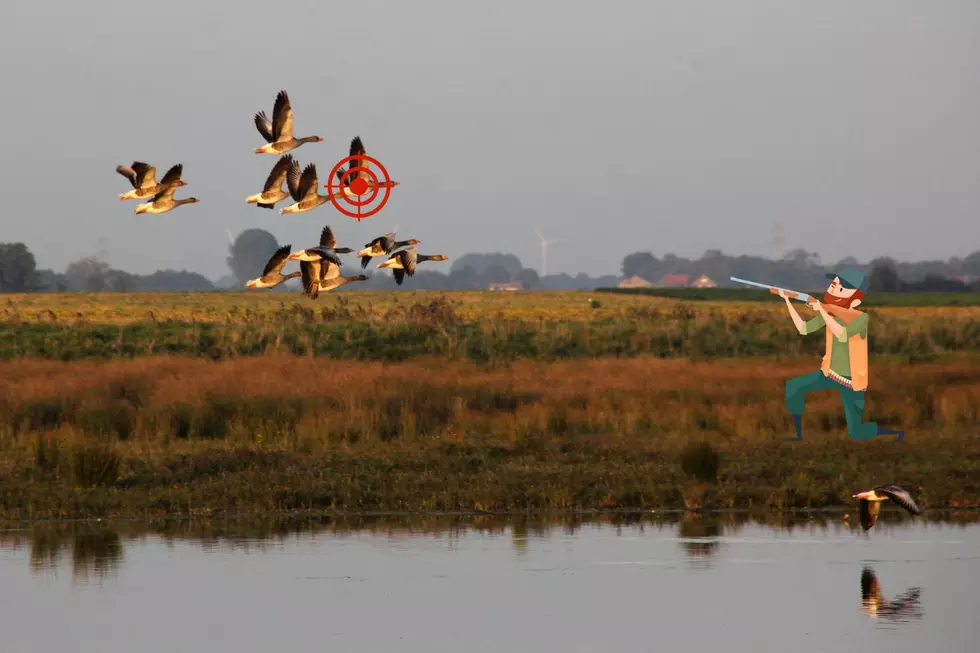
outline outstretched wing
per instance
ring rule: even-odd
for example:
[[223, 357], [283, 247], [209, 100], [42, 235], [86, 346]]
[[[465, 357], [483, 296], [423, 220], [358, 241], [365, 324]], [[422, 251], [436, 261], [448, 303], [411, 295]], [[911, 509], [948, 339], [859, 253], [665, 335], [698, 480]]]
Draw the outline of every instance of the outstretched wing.
[[343, 264], [336, 252], [331, 248], [320, 246], [307, 249], [310, 252], [314, 252], [320, 255], [324, 260], [339, 266]]
[[265, 140], [270, 143], [275, 141], [273, 134], [273, 128], [272, 124], [268, 119], [264, 111], [260, 111], [254, 115], [254, 121], [258, 130]]
[[320, 261], [300, 261], [301, 274], [301, 278], [305, 293], [311, 299], [317, 299], [319, 290], [320, 268]]
[[116, 172], [123, 176], [127, 178], [133, 187], [138, 189], [139, 187], [137, 181], [137, 173], [133, 168], [129, 166], [120, 165], [116, 167]]
[[[352, 168], [358, 167], [363, 168], [357, 172], [357, 176], [369, 182], [372, 181], [367, 171], [367, 166], [368, 162], [364, 159], [354, 159], [348, 166]], [[349, 156], [357, 156], [367, 154], [360, 137], [356, 135], [351, 142]]]
[[270, 172], [265, 183], [264, 192], [275, 190], [281, 187], [283, 182], [286, 178], [294, 160], [291, 155], [287, 154], [279, 159], [273, 167]]
[[286, 90], [282, 90], [278, 93], [273, 110], [272, 129], [272, 134], [276, 141], [287, 141], [293, 138], [293, 120], [290, 102]]
[[180, 180], [182, 173], [182, 164], [178, 163], [171, 167], [162, 178], [160, 184], [164, 186], [169, 186]]
[[325, 225], [321, 233], [319, 244], [322, 247], [330, 248], [332, 249], [336, 247], [336, 240], [330, 226], [329, 225]]
[[864, 530], [868, 530], [876, 524], [880, 507], [880, 502], [861, 499], [860, 502], [860, 521]]
[[372, 257], [370, 256], [363, 256], [361, 259], [361, 265], [362, 269], [366, 269], [368, 266], [370, 262]]
[[402, 265], [408, 276], [412, 276], [414, 275], [418, 258], [417, 250], [414, 246], [398, 252], [401, 259]]
[[301, 174], [299, 164], [294, 159], [289, 165], [287, 176], [287, 183], [288, 189], [294, 201], [298, 202], [302, 200], [303, 196], [300, 192], [300, 188]]
[[137, 183], [140, 188], [150, 188], [157, 185], [155, 177], [156, 171], [154, 167], [144, 162], [134, 161], [131, 167], [136, 173], [136, 179]]
[[279, 248], [270, 258], [263, 271], [263, 277], [273, 273], [277, 273], [283, 268], [291, 249], [291, 245], [287, 244]]
[[894, 485], [885, 485], [874, 488], [874, 492], [884, 495], [914, 515], [919, 515], [921, 511], [906, 489], [900, 486]]
[[392, 271], [397, 284], [401, 286], [405, 278], [405, 270], [398, 268], [393, 268]]
[[298, 193], [301, 199], [312, 199], [317, 193], [317, 174], [315, 164], [309, 163], [304, 169], [300, 178], [298, 186]]

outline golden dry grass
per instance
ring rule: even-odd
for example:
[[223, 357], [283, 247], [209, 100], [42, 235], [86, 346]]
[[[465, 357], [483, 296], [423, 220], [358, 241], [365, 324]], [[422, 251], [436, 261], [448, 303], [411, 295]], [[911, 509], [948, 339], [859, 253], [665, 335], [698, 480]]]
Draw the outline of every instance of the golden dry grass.
[[[634, 317], [634, 311], [672, 311], [678, 308], [694, 311], [708, 319], [714, 315], [731, 319], [749, 313], [764, 321], [787, 318], [784, 305], [775, 298], [772, 302], [712, 301], [684, 302], [659, 297], [578, 291], [558, 292], [422, 291], [394, 293], [382, 291], [345, 291], [326, 294], [315, 303], [300, 293], [256, 291], [252, 292], [174, 293], [49, 293], [4, 295], [0, 311], [0, 322], [120, 324], [167, 320], [190, 323], [232, 323], [279, 318], [283, 310], [334, 308], [342, 304], [365, 319], [380, 319], [394, 309], [447, 297], [462, 320], [471, 321], [495, 318], [525, 320], [563, 320], [574, 321]], [[956, 321], [968, 319], [980, 320], [980, 307], [934, 307], [930, 306], [878, 307], [869, 299], [867, 311], [888, 318], [928, 319], [939, 316]], [[599, 301], [594, 309], [590, 299]]]
[[[867, 418], [907, 429], [906, 444], [895, 444], [893, 435], [868, 442], [850, 442], [836, 393], [826, 392], [809, 400], [802, 444], [781, 444], [792, 428], [782, 402], [785, 378], [813, 370], [815, 360], [767, 361], [604, 360], [546, 363], [526, 360], [488, 370], [465, 363], [423, 358], [397, 364], [267, 356], [220, 362], [163, 357], [110, 363], [31, 361], [0, 362], [0, 491], [3, 514], [24, 516], [324, 508], [339, 510], [526, 510], [590, 508], [798, 507], [840, 505], [856, 487], [886, 482], [910, 484], [927, 505], [954, 507], [974, 503], [980, 484], [980, 448], [976, 447], [980, 408], [980, 367], [972, 361], [955, 361], [911, 366], [890, 362], [873, 363]], [[679, 460], [687, 444], [708, 441], [722, 456], [715, 481], [689, 477]]]

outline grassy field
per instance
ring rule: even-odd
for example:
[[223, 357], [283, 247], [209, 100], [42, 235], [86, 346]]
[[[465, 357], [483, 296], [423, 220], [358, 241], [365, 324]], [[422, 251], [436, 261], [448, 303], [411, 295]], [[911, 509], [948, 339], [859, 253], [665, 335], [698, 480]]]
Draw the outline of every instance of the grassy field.
[[[824, 346], [822, 337], [800, 338], [781, 302], [693, 302], [638, 295], [575, 292], [555, 293], [423, 292], [413, 293], [347, 292], [329, 294], [316, 303], [297, 293], [242, 293], [46, 294], [5, 296], [0, 312], [0, 359], [37, 358], [64, 360], [135, 358], [163, 354], [222, 359], [282, 353], [360, 360], [400, 361], [422, 356], [495, 364], [528, 358], [549, 361], [603, 357], [681, 357], [696, 359], [793, 355], [819, 356]], [[875, 307], [872, 302], [867, 309], [872, 318], [869, 350], [875, 356], [897, 356], [913, 363], [951, 354], [980, 353], [980, 307]]]
[[205, 514], [265, 511], [541, 511], [580, 509], [817, 508], [846, 506], [855, 490], [887, 481], [905, 484], [931, 509], [973, 506], [980, 490], [980, 307], [870, 306], [872, 364], [866, 418], [908, 429], [907, 442], [896, 445], [893, 436], [856, 444], [847, 438], [840, 401], [832, 391], [808, 401], [804, 443], [782, 443], [793, 428], [783, 405], [785, 379], [817, 368], [825, 344], [822, 335], [800, 338], [780, 301], [690, 301], [616, 293], [342, 292], [314, 302], [297, 293], [7, 294], [0, 303], [0, 519], [128, 515]]
[[827, 392], [808, 400], [803, 443], [783, 443], [793, 428], [783, 408], [783, 383], [788, 377], [815, 369], [813, 359], [740, 361], [636, 360], [520, 361], [487, 369], [466, 361], [420, 358], [404, 363], [362, 362], [269, 355], [217, 362], [163, 356], [130, 361], [13, 361], [0, 363], [0, 517], [11, 519], [126, 515], [201, 514], [304, 510], [360, 511], [455, 510], [534, 512], [571, 509], [756, 508], [778, 509], [846, 506], [855, 491], [881, 483], [906, 484], [929, 509], [975, 506], [980, 488], [980, 366], [968, 359], [911, 365], [894, 361], [873, 362], [866, 418], [907, 429], [905, 444], [889, 436], [862, 443], [848, 440], [837, 393]]
[[[677, 300], [704, 301], [773, 302], [773, 297], [768, 291], [742, 287], [734, 288], [693, 288], [689, 287], [667, 288], [624, 288], [611, 287], [595, 289], [597, 293], [668, 298]], [[933, 307], [980, 306], [980, 292], [873, 292], [868, 297], [869, 305], [881, 307]], [[816, 297], [822, 297], [824, 290], [801, 290]]]

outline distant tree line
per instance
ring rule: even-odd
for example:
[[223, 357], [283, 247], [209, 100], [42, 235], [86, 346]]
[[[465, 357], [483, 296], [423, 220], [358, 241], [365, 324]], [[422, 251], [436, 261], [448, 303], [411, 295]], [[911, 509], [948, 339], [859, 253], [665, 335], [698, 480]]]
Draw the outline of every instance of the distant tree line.
[[869, 290], [900, 292], [980, 291], [980, 250], [962, 258], [956, 257], [943, 261], [900, 262], [888, 257], [876, 258], [864, 264], [853, 258], [847, 258], [830, 265], [823, 264], [817, 254], [797, 248], [776, 260], [755, 256], [732, 256], [723, 254], [720, 250], [708, 250], [699, 259], [690, 259], [668, 254], [660, 258], [648, 252], [639, 252], [627, 255], [623, 260], [622, 269], [624, 277], [638, 276], [655, 284], [668, 274], [688, 274], [692, 280], [703, 274], [711, 278], [719, 287], [732, 287], [740, 285], [729, 280], [732, 276], [776, 285], [811, 290], [826, 287], [826, 274], [842, 267], [852, 267], [869, 275]]
[[[364, 273], [370, 279], [339, 290], [483, 290], [493, 283], [520, 282], [525, 290], [570, 290], [614, 286], [625, 277], [638, 276], [655, 283], [668, 274], [688, 274], [691, 280], [704, 273], [720, 286], [738, 285], [728, 279], [733, 276], [807, 290], [825, 287], [827, 272], [846, 265], [869, 273], [870, 290], [899, 292], [980, 291], [980, 252], [944, 261], [901, 262], [882, 257], [863, 264], [849, 257], [833, 265], [823, 265], [816, 254], [797, 249], [776, 260], [753, 256], [732, 256], [711, 249], [695, 260], [668, 254], [660, 258], [646, 251], [629, 254], [622, 261], [622, 275], [600, 276], [558, 274], [542, 277], [533, 269], [524, 267], [518, 256], [505, 253], [468, 253], [446, 263], [421, 263], [414, 276], [398, 287], [389, 271], [376, 269], [385, 258], [374, 258], [365, 271], [356, 256], [342, 255], [344, 276]], [[214, 282], [200, 274], [184, 270], [160, 270], [144, 276], [119, 270], [93, 256], [71, 262], [63, 272], [37, 268], [34, 256], [24, 243], [0, 243], [0, 292], [117, 292], [242, 290], [247, 281], [260, 276], [269, 258], [281, 246], [272, 234], [259, 228], [242, 231], [230, 246], [227, 261], [230, 274]], [[294, 279], [271, 291], [299, 292], [300, 279]], [[286, 271], [295, 269], [296, 263], [288, 262]]]

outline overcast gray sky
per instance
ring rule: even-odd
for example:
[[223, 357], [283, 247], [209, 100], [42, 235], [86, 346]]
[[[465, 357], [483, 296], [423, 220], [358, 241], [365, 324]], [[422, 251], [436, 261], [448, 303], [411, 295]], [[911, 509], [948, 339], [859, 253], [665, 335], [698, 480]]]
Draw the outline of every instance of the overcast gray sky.
[[[0, 12], [0, 56], [5, 132], [0, 161], [5, 203], [0, 219], [0, 241], [24, 241], [42, 266], [62, 270], [69, 261], [105, 250], [112, 265], [135, 273], [183, 267], [214, 278], [226, 274], [227, 230], [263, 227], [294, 248], [314, 244], [324, 223], [333, 224], [341, 245], [358, 246], [398, 224], [400, 237], [422, 239], [421, 252], [456, 257], [468, 251], [512, 251], [529, 267], [541, 268], [535, 225], [552, 239], [549, 272], [618, 273], [623, 255], [637, 250], [695, 256], [712, 247], [729, 253], [774, 255], [774, 232], [780, 224], [786, 249], [803, 246], [830, 261], [887, 254], [906, 259], [943, 258], [980, 249], [980, 6], [976, 0], [635, 0], [394, 0], [375, 2], [169, 0], [163, 3], [59, 1], [5, 3]], [[327, 205], [305, 214], [284, 215], [245, 204], [246, 195], [258, 192], [276, 157], [253, 153], [264, 142], [251, 121], [255, 110], [271, 115], [275, 94], [284, 87], [291, 96], [296, 136], [315, 134], [326, 139], [293, 151], [301, 164], [316, 162], [322, 183], [355, 134], [401, 183], [382, 212], [358, 224]], [[163, 170], [182, 161], [187, 185], [176, 192], [202, 201], [163, 215], [134, 215], [135, 203], [117, 199], [130, 186], [113, 168], [136, 158]]]

